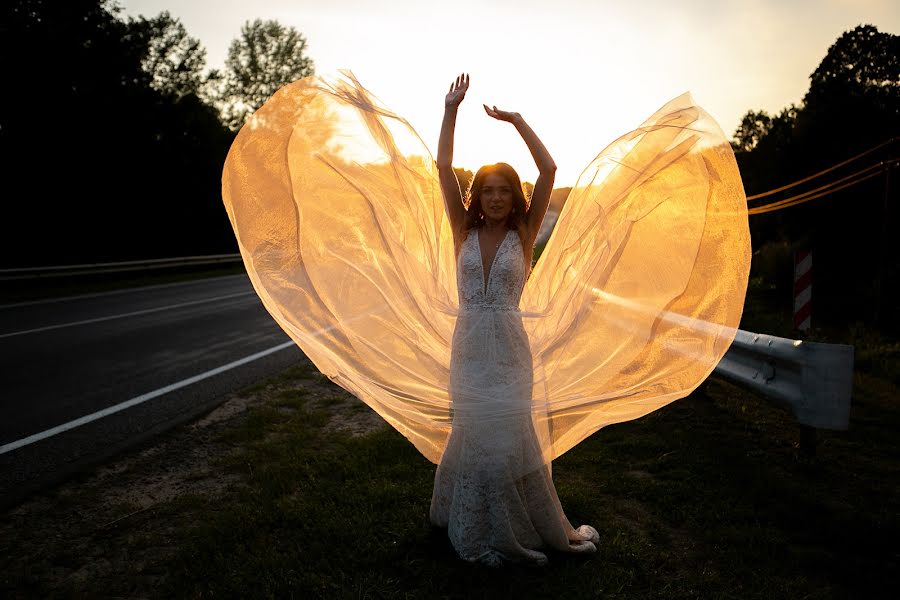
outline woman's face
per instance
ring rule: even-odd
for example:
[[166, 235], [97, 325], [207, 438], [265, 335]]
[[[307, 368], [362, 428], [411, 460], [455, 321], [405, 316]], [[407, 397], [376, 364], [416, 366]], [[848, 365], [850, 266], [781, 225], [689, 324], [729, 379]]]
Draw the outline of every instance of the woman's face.
[[511, 186], [505, 178], [497, 174], [492, 173], [486, 176], [482, 185], [480, 198], [482, 210], [487, 217], [496, 220], [502, 220], [507, 217], [513, 206], [513, 195]]

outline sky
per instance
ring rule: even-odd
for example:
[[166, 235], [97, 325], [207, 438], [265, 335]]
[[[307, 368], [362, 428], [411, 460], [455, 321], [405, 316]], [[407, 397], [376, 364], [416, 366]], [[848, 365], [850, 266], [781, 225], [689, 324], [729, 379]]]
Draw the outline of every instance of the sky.
[[900, 3], [896, 0], [661, 0], [498, 0], [494, 1], [364, 0], [118, 0], [123, 16], [152, 16], [168, 10], [207, 48], [207, 68], [222, 68], [230, 44], [246, 21], [272, 18], [301, 32], [319, 75], [347, 68], [391, 110], [407, 119], [435, 155], [447, 89], [460, 71], [470, 73], [470, 86], [457, 120], [453, 165], [475, 170], [485, 163], [509, 162], [525, 181], [534, 181], [538, 173], [530, 154], [513, 126], [487, 117], [481, 103], [520, 113], [545, 144], [558, 166], [555, 187], [573, 185], [581, 172], [612, 140], [635, 128], [668, 101], [686, 91], [717, 120], [729, 140], [748, 109], [775, 113], [792, 103], [799, 104], [808, 88], [809, 78], [838, 36], [860, 24], [872, 24], [885, 33], [900, 34]]

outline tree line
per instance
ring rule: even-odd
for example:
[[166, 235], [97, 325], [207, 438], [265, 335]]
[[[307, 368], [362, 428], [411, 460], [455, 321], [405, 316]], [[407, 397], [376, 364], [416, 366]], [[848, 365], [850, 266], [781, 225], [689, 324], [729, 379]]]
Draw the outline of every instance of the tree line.
[[232, 252], [238, 249], [220, 197], [222, 164], [236, 132], [251, 113], [282, 85], [315, 72], [303, 34], [273, 21], [247, 22], [231, 44], [223, 70], [206, 70], [206, 50], [168, 11], [151, 18], [120, 18], [120, 8], [108, 0], [11, 0], [0, 7], [0, 63], [5, 84], [0, 100], [0, 156], [4, 169], [4, 227], [0, 267], [22, 267]]
[[[206, 68], [206, 49], [168, 11], [153, 17], [122, 18], [118, 6], [109, 0], [8, 0], [0, 9], [0, 61], [5, 93], [0, 96], [0, 159], [3, 165], [4, 236], [0, 236], [0, 268], [236, 252], [236, 242], [221, 201], [221, 169], [239, 126], [280, 86], [315, 72], [304, 35], [275, 21], [247, 21], [231, 43], [223, 70]], [[744, 116], [732, 142], [748, 196], [769, 190], [816, 172], [900, 134], [900, 37], [863, 24], [840, 35], [810, 77], [810, 88], [799, 105], [788, 105], [776, 114], [751, 109]], [[814, 250], [814, 313], [834, 321], [875, 310], [880, 321], [898, 319], [897, 192], [900, 182], [886, 174], [799, 206], [750, 217], [754, 252], [754, 276], [773, 289], [783, 303], [791, 293], [791, 253], [796, 249]], [[754, 206], [836, 179], [856, 168], [897, 157], [899, 140], [857, 162], [801, 187], [750, 204]], [[554, 209], [561, 209], [568, 189], [554, 190]], [[472, 172], [457, 169], [464, 188]]]
[[[900, 158], [900, 55], [900, 36], [878, 31], [873, 25], [860, 25], [838, 37], [809, 78], [810, 86], [799, 105], [789, 104], [773, 116], [762, 110], [750, 110], [744, 115], [732, 142], [748, 196], [766, 192], [815, 174], [893, 139], [873, 153], [783, 192], [748, 202], [752, 208], [835, 182], [865, 168]], [[771, 289], [778, 302], [789, 307], [793, 292], [792, 253], [798, 249], [813, 251], [813, 323], [873, 322], [885, 330], [896, 332], [900, 324], [898, 219], [900, 170], [894, 168], [867, 180], [802, 204], [749, 217], [754, 251], [752, 276]]]

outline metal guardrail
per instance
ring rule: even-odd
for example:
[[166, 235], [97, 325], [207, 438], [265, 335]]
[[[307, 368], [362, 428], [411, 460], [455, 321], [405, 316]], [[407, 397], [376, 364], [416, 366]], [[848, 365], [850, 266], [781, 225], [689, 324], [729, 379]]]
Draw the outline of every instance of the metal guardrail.
[[241, 256], [238, 252], [230, 254], [221, 254], [132, 261], [53, 266], [0, 269], [0, 281], [30, 280], [68, 276], [102, 274], [187, 266], [194, 266], [210, 264], [218, 264], [241, 261]]
[[[733, 343], [715, 369], [715, 373], [776, 401], [793, 412], [800, 423], [816, 428], [844, 430], [848, 428], [853, 376], [854, 348], [848, 345], [818, 343], [787, 339], [738, 329]], [[147, 260], [24, 268], [0, 269], [0, 281], [24, 280], [88, 274], [114, 273], [174, 267], [239, 262], [243, 259], [238, 253]]]
[[819, 343], [788, 339], [738, 330], [733, 344], [715, 369], [715, 373], [768, 397], [792, 411], [800, 423], [819, 429], [847, 430], [849, 424], [849, 417], [853, 378], [854, 347], [849, 345]]

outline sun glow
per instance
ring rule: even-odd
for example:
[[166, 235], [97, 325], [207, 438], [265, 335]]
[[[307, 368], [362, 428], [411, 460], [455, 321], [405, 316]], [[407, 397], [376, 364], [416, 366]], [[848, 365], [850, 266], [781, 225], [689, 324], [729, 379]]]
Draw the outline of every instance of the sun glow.
[[471, 73], [471, 86], [458, 118], [454, 164], [475, 171], [480, 165], [502, 161], [514, 166], [524, 181], [534, 182], [537, 172], [528, 150], [511, 125], [494, 121], [483, 112], [482, 103], [521, 113], [545, 144], [557, 163], [556, 188], [571, 185], [593, 158], [620, 135], [635, 128], [668, 101], [689, 90], [730, 137], [748, 109], [777, 112], [792, 102], [799, 102], [808, 87], [808, 77], [838, 35], [864, 21], [890, 31], [900, 30], [900, 5], [889, 1], [820, 3], [803, 0], [786, 4], [772, 0], [715, 4], [705, 0], [624, 2], [565, 0], [550, 3], [534, 0], [497, 0], [487, 3], [460, 0], [452, 5], [396, 0], [378, 5], [357, 0], [305, 3], [288, 0], [261, 0], [251, 3], [221, 3], [210, 0], [122, 0], [126, 14], [153, 14], [169, 9], [208, 49], [208, 66], [220, 69], [230, 42], [247, 19], [275, 19], [304, 33], [317, 72], [324, 75], [346, 67], [390, 109], [408, 119], [432, 153], [436, 152], [445, 92], [459, 72]]

